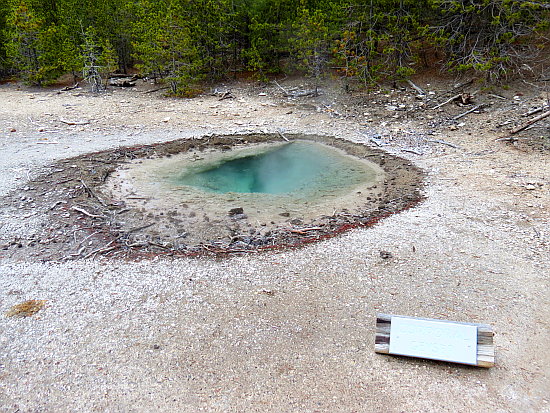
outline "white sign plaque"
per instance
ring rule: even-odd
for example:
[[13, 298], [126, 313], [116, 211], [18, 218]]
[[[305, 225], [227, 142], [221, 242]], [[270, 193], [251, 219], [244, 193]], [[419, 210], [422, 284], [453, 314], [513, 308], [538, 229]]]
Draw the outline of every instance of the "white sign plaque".
[[477, 365], [477, 326], [454, 323], [399, 317], [391, 317], [391, 336], [389, 348], [389, 354], [400, 355], [447, 361], [466, 364]]

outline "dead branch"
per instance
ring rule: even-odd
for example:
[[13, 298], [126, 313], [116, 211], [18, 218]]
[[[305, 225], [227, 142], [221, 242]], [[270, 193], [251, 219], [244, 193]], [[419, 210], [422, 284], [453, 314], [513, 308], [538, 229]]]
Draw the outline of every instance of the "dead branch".
[[283, 133], [279, 130], [277, 132], [281, 138], [285, 140], [287, 142], [289, 142], [289, 139], [286, 138]]
[[436, 143], [449, 146], [456, 149], [462, 149], [461, 147], [452, 143], [442, 140], [428, 140], [428, 142], [432, 143]]
[[526, 129], [530, 126], [537, 122], [544, 119], [549, 116], [550, 116], [550, 111], [548, 111], [532, 119], [521, 126], [515, 129], [510, 132], [511, 135], [518, 133]]
[[109, 246], [115, 241], [111, 241], [107, 246], [97, 249], [89, 253], [85, 256], [84, 255], [83, 259], [86, 259], [92, 256], [93, 255], [100, 253], [104, 254], [117, 248], [117, 246]]
[[486, 105], [484, 104], [480, 104], [469, 110], [459, 115], [454, 117], [453, 120], [458, 120], [467, 115], [475, 111], [484, 107]]
[[453, 96], [444, 102], [432, 108], [431, 110], [435, 110], [455, 100], [460, 98], [462, 96], [459, 94]]
[[426, 95], [425, 91], [421, 88], [415, 84], [410, 80], [407, 80], [407, 82], [413, 89], [417, 91], [419, 95]]
[[72, 86], [67, 86], [59, 90], [58, 93], [65, 92], [63, 91], [68, 91], [76, 89], [79, 87], [79, 83], [78, 82]]
[[76, 207], [78, 206], [72, 206], [71, 209], [81, 213], [89, 217], [94, 218], [104, 218], [103, 216], [94, 214], [91, 213], [82, 208]]
[[507, 98], [500, 95], [490, 93], [489, 95], [488, 93], [488, 96], [503, 100], [507, 100]]
[[135, 228], [131, 229], [127, 231], [127, 234], [131, 234], [130, 233], [139, 231], [150, 227], [156, 224], [157, 223], [151, 223]]
[[526, 113], [521, 115], [521, 116], [526, 117], [528, 117], [543, 111], [545, 109], [549, 107], [547, 105], [543, 105], [543, 106], [532, 110]]
[[65, 124], [70, 125], [86, 125], [90, 123], [89, 121], [72, 121], [66, 120], [62, 118], [59, 118], [59, 121]]
[[289, 96], [289, 92], [285, 89], [275, 80], [274, 81], [274, 82], [276, 85], [277, 86], [282, 90], [285, 97], [288, 97]]
[[401, 149], [402, 152], [412, 153], [413, 154], [421, 156], [423, 155], [423, 153], [410, 149]]
[[218, 100], [221, 101], [227, 99], [234, 99], [234, 96], [233, 96], [231, 91], [229, 89], [227, 92], [226, 90]]
[[143, 94], [148, 94], [156, 92], [162, 90], [169, 89], [169, 87], [159, 87], [161, 88], [157, 88], [147, 91], [143, 92]]
[[106, 207], [106, 206], [105, 202], [96, 195], [81, 178], [79, 180], [82, 184], [88, 194], [97, 200], [102, 206]]

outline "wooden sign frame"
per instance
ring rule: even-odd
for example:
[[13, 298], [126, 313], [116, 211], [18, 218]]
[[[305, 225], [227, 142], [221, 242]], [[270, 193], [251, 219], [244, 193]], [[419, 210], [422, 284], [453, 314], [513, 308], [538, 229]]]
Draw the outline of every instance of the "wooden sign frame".
[[[407, 319], [428, 321], [438, 323], [466, 325], [467, 326], [475, 326], [477, 329], [477, 338], [476, 363], [471, 365], [487, 368], [493, 367], [495, 363], [495, 352], [493, 340], [494, 333], [491, 326], [485, 324], [471, 323], [465, 323], [443, 320], [432, 319], [385, 314], [377, 314], [376, 324], [375, 353], [390, 354], [391, 330], [391, 323], [392, 317], [397, 317]], [[427, 358], [444, 361], [450, 361], [441, 358], [418, 356], [412, 356], [415, 357]]]

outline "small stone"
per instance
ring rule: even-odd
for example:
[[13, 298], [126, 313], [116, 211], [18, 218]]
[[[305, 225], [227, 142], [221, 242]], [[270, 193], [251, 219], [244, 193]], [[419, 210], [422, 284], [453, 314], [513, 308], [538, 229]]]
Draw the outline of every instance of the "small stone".
[[383, 259], [389, 259], [393, 257], [393, 254], [391, 252], [387, 251], [380, 250], [380, 257]]
[[285, 212], [278, 214], [283, 217], [289, 217], [290, 215], [290, 213], [288, 212]]
[[231, 216], [240, 215], [244, 214], [244, 211], [242, 207], [236, 207], [238, 208], [234, 208], [230, 209], [228, 215]]
[[535, 190], [536, 188], [536, 186], [532, 184], [527, 184], [526, 186], [525, 184], [525, 189], [530, 190]]
[[12, 128], [11, 127], [10, 132], [13, 132], [11, 133], [18, 131], [14, 128]]

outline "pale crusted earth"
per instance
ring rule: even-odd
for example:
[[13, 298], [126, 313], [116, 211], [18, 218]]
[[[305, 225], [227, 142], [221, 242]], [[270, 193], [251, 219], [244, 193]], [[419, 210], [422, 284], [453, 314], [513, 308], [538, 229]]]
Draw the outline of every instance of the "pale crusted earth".
[[[209, 94], [190, 100], [175, 100], [143, 92], [146, 86], [95, 96], [81, 90], [61, 93], [0, 85], [0, 196], [19, 188], [51, 161], [98, 150], [207, 134], [256, 131], [329, 134], [380, 145], [413, 161], [427, 172], [424, 203], [367, 229], [360, 229], [301, 249], [247, 255], [224, 259], [156, 259], [131, 262], [107, 258], [58, 263], [10, 259], [0, 249], [0, 412], [97, 411], [134, 412], [537, 412], [550, 411], [549, 267], [550, 153], [542, 149], [496, 142], [495, 125], [507, 120], [521, 123], [520, 114], [541, 103], [544, 96], [521, 85], [500, 92], [507, 101], [480, 94], [479, 100], [495, 103], [485, 113], [468, 115], [456, 123], [449, 118], [468, 109], [446, 104], [442, 112], [422, 110], [410, 113], [385, 109], [388, 103], [418, 105], [410, 91], [383, 91], [369, 96], [362, 108], [346, 106], [348, 97], [334, 90], [318, 98], [283, 99], [279, 89], [241, 85], [232, 87], [235, 98], [222, 100]], [[497, 360], [495, 368], [485, 369], [374, 354], [374, 316], [378, 312], [486, 323], [494, 326]], [[0, 218], [0, 244], [31, 238], [41, 222], [41, 216], [21, 216], [16, 209], [3, 209]], [[47, 300], [47, 306], [32, 318], [8, 318], [4, 314], [14, 305], [28, 299]], [[437, 96], [450, 85], [418, 83]], [[533, 134], [549, 136], [547, 124], [538, 127]], [[88, 125], [68, 125], [59, 121], [90, 121]], [[392, 252], [393, 258], [381, 259], [380, 250]], [[460, 146], [455, 148], [429, 140], [438, 139]]]

